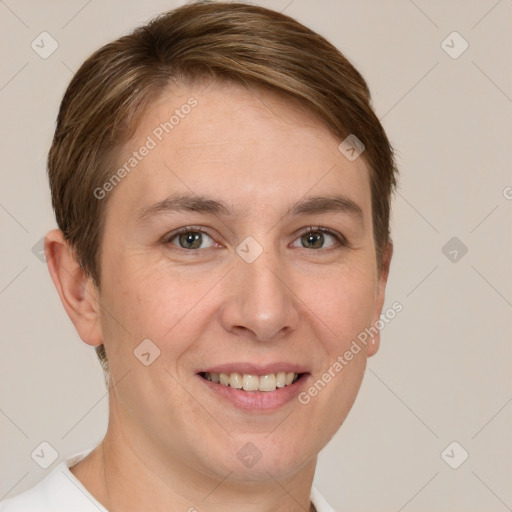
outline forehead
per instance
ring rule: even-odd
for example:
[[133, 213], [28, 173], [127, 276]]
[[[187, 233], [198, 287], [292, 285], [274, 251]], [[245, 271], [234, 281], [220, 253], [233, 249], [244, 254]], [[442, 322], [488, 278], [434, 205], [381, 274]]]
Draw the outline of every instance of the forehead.
[[294, 201], [309, 192], [314, 195], [330, 192], [340, 192], [357, 200], [363, 210], [370, 207], [369, 173], [362, 157], [350, 162], [338, 149], [340, 141], [317, 119], [297, 102], [291, 101], [276, 94], [260, 90], [250, 91], [241, 86], [219, 82], [209, 85], [193, 84], [170, 87], [146, 109], [132, 138], [123, 148], [117, 160], [117, 168], [130, 161], [135, 164], [116, 188], [112, 202], [130, 204], [137, 212], [151, 203], [177, 191], [204, 196], [223, 197], [228, 204], [236, 205], [246, 211], [259, 205], [273, 208], [293, 197]]

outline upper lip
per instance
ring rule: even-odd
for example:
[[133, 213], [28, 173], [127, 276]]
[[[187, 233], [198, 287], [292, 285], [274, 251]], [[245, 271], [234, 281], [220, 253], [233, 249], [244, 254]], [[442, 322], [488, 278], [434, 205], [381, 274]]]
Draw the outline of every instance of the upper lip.
[[197, 373], [222, 373], [229, 374], [234, 373], [247, 374], [259, 376], [281, 372], [308, 373], [305, 367], [299, 364], [284, 362], [277, 362], [264, 365], [260, 365], [246, 362], [235, 362], [233, 363], [222, 364], [202, 369]]

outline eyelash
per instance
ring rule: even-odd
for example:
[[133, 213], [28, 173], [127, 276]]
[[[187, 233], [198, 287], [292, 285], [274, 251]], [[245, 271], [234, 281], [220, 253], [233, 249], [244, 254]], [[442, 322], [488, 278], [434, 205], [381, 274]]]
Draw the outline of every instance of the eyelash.
[[[349, 243], [344, 236], [336, 231], [320, 226], [310, 226], [305, 230], [298, 234], [294, 241], [306, 235], [321, 232], [333, 236], [337, 243], [332, 247], [320, 249], [313, 249], [303, 248], [303, 249], [316, 252], [322, 251], [323, 252], [329, 252], [340, 248], [341, 247], [349, 247]], [[215, 239], [198, 226], [186, 226], [164, 237], [162, 241], [166, 245], [170, 244], [177, 237], [182, 234], [191, 232], [205, 234], [213, 240]], [[177, 249], [189, 253], [204, 251], [206, 249], [188, 249], [177, 246], [174, 247]]]

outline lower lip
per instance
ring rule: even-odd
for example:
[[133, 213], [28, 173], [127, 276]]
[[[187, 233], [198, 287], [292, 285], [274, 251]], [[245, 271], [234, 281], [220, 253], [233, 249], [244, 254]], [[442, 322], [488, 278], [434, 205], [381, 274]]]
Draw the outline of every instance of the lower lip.
[[308, 379], [309, 374], [303, 374], [296, 382], [273, 391], [245, 391], [209, 381], [198, 375], [197, 376], [213, 393], [228, 401], [235, 406], [241, 409], [255, 411], [273, 411], [280, 408], [293, 399], [298, 395]]

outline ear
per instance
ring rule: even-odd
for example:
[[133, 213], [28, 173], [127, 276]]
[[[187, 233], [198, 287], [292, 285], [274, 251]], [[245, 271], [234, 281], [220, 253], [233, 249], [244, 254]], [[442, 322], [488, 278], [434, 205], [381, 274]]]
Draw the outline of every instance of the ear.
[[86, 343], [93, 346], [103, 344], [103, 338], [101, 330], [99, 292], [91, 277], [87, 276], [76, 261], [72, 250], [61, 231], [57, 229], [47, 233], [44, 244], [46, 259], [50, 274], [67, 314], [73, 323], [81, 339]]
[[[385, 292], [393, 250], [393, 245], [391, 240], [389, 240], [384, 249], [382, 257], [382, 263], [378, 273], [374, 312], [374, 316], [372, 320], [372, 326], [375, 326], [381, 315], [385, 298]], [[380, 344], [380, 330], [373, 338], [368, 345], [367, 352], [367, 356], [369, 357], [373, 355], [378, 351]]]

